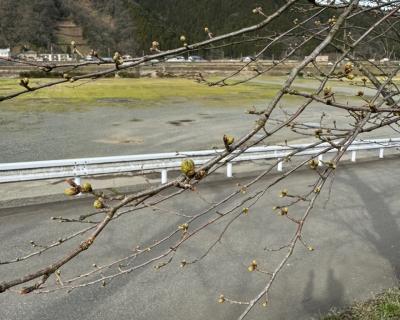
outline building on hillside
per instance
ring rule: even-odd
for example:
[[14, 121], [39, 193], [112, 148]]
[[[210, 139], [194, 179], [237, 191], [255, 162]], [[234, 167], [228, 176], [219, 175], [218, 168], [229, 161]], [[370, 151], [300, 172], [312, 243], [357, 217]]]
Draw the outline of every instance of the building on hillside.
[[329, 62], [329, 56], [327, 55], [318, 55], [316, 58], [316, 62], [327, 62], [325, 63]]
[[[329, 55], [319, 55], [315, 58], [315, 62], [320, 63], [328, 63], [329, 61]], [[308, 58], [308, 56], [304, 57], [307, 58]]]
[[9, 48], [3, 48], [5, 49], [0, 48], [0, 58], [10, 58], [11, 56], [11, 49]]
[[20, 59], [30, 61], [36, 61], [38, 57], [38, 56], [37, 52], [30, 50], [28, 51], [26, 51], [17, 55], [18, 59]]
[[72, 61], [72, 59], [70, 55], [65, 53], [60, 53], [56, 54], [52, 53], [45, 53], [43, 54], [39, 54], [37, 60], [41, 61], [50, 62], [61, 62]]

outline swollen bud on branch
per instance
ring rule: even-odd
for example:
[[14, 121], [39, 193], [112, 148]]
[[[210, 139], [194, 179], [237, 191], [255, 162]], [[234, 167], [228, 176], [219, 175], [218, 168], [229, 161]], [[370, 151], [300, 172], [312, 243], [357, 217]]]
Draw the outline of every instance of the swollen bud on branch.
[[183, 231], [183, 233], [187, 233], [189, 227], [188, 223], [184, 223], [184, 224], [178, 226], [178, 229]]
[[160, 46], [159, 42], [155, 41], [154, 42], [153, 40], [152, 45], [150, 49], [151, 52], [160, 52], [159, 46]]
[[195, 164], [193, 160], [191, 159], [186, 159], [182, 161], [181, 166], [181, 172], [188, 177], [191, 178], [195, 175]]
[[286, 207], [282, 207], [280, 210], [280, 215], [282, 215], [283, 216], [288, 214], [288, 208]]
[[346, 75], [351, 73], [353, 71], [354, 67], [352, 63], [348, 62], [349, 63], [346, 63], [344, 67], [344, 71]]
[[83, 57], [82, 53], [78, 50], [77, 46], [75, 41], [71, 41], [71, 50], [74, 55], [76, 53], [77, 54], [81, 57]]
[[92, 192], [92, 185], [90, 183], [86, 182], [82, 184], [81, 188], [81, 192], [86, 193]]
[[263, 7], [257, 7], [252, 10], [253, 14], [257, 14], [264, 15], [262, 8]]
[[225, 135], [223, 137], [223, 141], [226, 149], [229, 151], [231, 150], [230, 146], [234, 143], [235, 140], [233, 136]]
[[114, 63], [115, 63], [117, 68], [119, 68], [117, 67], [123, 63], [123, 59], [119, 52], [115, 52], [113, 58]]
[[330, 86], [326, 86], [323, 90], [324, 96], [327, 97], [331, 95], [332, 95], [332, 88]]
[[310, 168], [314, 170], [317, 169], [317, 168], [319, 164], [319, 162], [317, 160], [313, 159], [308, 162], [310, 163], [308, 163]]
[[280, 193], [280, 197], [284, 197], [288, 196], [288, 190], [287, 189], [283, 189]]
[[69, 187], [71, 188], [68, 188], [64, 190], [64, 194], [68, 196], [73, 196], [78, 194], [79, 192], [79, 188], [73, 187]]
[[205, 34], [206, 32], [210, 40], [211, 39], [213, 38], [213, 33], [211, 33], [211, 32], [207, 26], [204, 28]]
[[94, 201], [93, 206], [96, 209], [101, 209], [105, 207], [103, 200], [104, 199], [100, 197], [98, 198]]

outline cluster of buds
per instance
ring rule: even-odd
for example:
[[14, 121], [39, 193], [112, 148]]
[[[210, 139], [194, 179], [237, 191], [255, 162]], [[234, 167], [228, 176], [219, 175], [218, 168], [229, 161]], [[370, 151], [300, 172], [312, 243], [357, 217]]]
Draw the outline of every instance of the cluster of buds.
[[160, 47], [159, 49], [160, 45], [159, 42], [155, 41], [154, 42], [153, 40], [152, 45], [150, 49], [151, 52], [160, 52]]
[[316, 27], [317, 25], [317, 27], [321, 26], [321, 21], [320, 20], [316, 20], [314, 23]]
[[83, 193], [89, 193], [93, 191], [92, 186], [90, 183], [86, 182], [81, 185], [77, 185], [72, 179], [67, 179], [66, 181], [70, 186], [70, 187], [64, 190], [64, 194], [68, 196], [73, 196], [78, 194], [82, 192]]
[[29, 86], [29, 78], [25, 77], [26, 78], [20, 79], [19, 85], [20, 85], [28, 90], [32, 90]]
[[120, 53], [119, 52], [115, 52], [113, 58], [113, 60], [116, 65], [116, 67], [117, 67], [123, 64], [123, 59]]
[[288, 214], [288, 210], [289, 211], [287, 207], [281, 207], [280, 210], [280, 215], [284, 216]]
[[210, 40], [211, 39], [213, 38], [213, 34], [209, 29], [207, 26], [204, 28], [205, 34], [206, 32], [208, 36]]
[[282, 216], [283, 216], [287, 215], [289, 210], [288, 207], [273, 207], [273, 210], [279, 210], [279, 214]]
[[224, 303], [225, 302], [225, 298], [223, 294], [222, 294], [219, 296], [218, 303]]
[[242, 213], [246, 215], [249, 213], [249, 208], [248, 207], [244, 207], [243, 209], [242, 207]]
[[344, 67], [344, 71], [346, 75], [348, 74], [352, 74], [351, 73], [354, 69], [354, 67], [352, 63], [348, 62], [347, 62]]
[[251, 272], [255, 271], [256, 270], [258, 266], [256, 260], [253, 260], [249, 266], [248, 267], [248, 271]]
[[186, 36], [185, 35], [181, 35], [180, 37], [180, 41], [184, 44], [182, 45], [185, 46], [185, 47], [189, 45], [187, 44], [186, 40]]
[[335, 16], [331, 16], [333, 17], [328, 20], [328, 24], [331, 26], [334, 26], [335, 25], [337, 21]]
[[186, 234], [188, 231], [189, 226], [188, 223], [184, 223], [184, 224], [178, 226], [178, 229], [181, 230], [182, 230], [183, 234]]

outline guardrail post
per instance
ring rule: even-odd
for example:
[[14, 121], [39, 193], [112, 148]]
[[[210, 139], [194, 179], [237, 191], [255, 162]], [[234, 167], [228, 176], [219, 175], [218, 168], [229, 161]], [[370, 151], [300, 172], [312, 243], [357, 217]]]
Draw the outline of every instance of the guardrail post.
[[277, 169], [279, 172], [283, 171], [283, 161], [279, 161]]
[[79, 185], [80, 187], [81, 183], [81, 178], [79, 177], [75, 177], [74, 180], [75, 184]]
[[356, 151], [352, 151], [351, 154], [351, 160], [352, 162], [356, 162]]
[[323, 161], [322, 163], [323, 157], [323, 156], [321, 153], [318, 157], [318, 166], [323, 166]]
[[380, 148], [379, 151], [379, 157], [380, 159], [384, 158], [384, 148]]
[[[74, 178], [75, 185], [76, 183], [79, 187], [81, 184], [81, 177], [78, 176]], [[81, 192], [77, 194], [74, 196], [78, 197], [82, 196], [82, 193]]]
[[233, 167], [232, 163], [229, 162], [227, 165], [227, 177], [229, 178], [233, 177]]
[[167, 183], [168, 179], [167, 174], [167, 170], [163, 169], [165, 170], [161, 170], [161, 184], [163, 184]]

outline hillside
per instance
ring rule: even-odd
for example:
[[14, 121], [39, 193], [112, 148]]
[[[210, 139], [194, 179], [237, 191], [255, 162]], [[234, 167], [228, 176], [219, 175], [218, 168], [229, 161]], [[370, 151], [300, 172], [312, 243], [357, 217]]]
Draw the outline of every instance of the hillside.
[[[207, 36], [203, 30], [206, 25], [216, 36], [260, 21], [260, 17], [251, 13], [256, 6], [262, 6], [266, 14], [271, 13], [281, 5], [284, 0], [202, 0], [97, 0], [0, 0], [1, 19], [0, 24], [0, 47], [11, 46], [15, 54], [23, 48], [49, 52], [51, 46], [57, 51], [68, 52], [70, 40], [74, 40], [81, 45], [84, 52], [88, 52], [92, 48], [97, 50], [104, 56], [108, 56], [116, 50], [133, 55], [141, 55], [148, 52], [152, 40], [160, 42], [162, 49], [169, 49], [182, 45], [178, 38], [184, 33], [190, 42], [204, 40]], [[261, 43], [248, 43], [226, 47], [222, 50], [202, 51], [201, 54], [210, 57], [236, 57], [253, 54], [260, 48]], [[293, 25], [293, 21], [298, 15], [293, 11], [288, 11], [258, 35], [263, 36], [284, 30]], [[283, 54], [283, 45], [277, 44], [268, 51], [267, 56], [278, 56]], [[300, 54], [307, 54], [315, 44], [310, 42]], [[379, 47], [367, 46], [371, 53]], [[329, 19], [328, 11], [324, 18]], [[293, 44], [297, 40], [293, 38]]]

